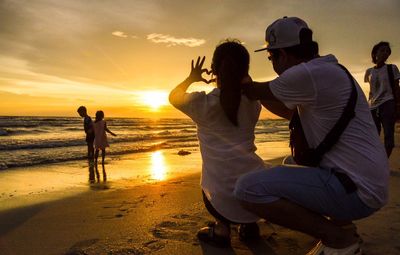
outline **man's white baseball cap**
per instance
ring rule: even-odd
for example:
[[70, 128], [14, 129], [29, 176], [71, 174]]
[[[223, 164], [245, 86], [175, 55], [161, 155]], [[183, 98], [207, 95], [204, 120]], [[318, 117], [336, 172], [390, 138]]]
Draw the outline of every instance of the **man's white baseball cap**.
[[301, 44], [300, 43], [300, 31], [304, 28], [309, 29], [307, 23], [301, 19], [297, 17], [285, 17], [277, 20], [267, 27], [265, 35], [266, 47], [254, 51], [257, 52], [267, 50], [285, 48]]

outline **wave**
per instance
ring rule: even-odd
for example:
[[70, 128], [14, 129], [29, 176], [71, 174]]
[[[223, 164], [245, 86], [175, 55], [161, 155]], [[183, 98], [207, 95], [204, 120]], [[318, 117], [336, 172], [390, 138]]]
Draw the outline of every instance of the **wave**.
[[75, 124], [82, 123], [82, 120], [79, 118], [50, 118], [30, 117], [0, 117], [0, 127], [28, 127], [49, 126], [59, 126]]
[[[82, 160], [87, 159], [86, 155], [86, 151], [81, 148], [76, 148], [76, 150], [63, 153], [63, 151], [52, 152], [48, 151], [47, 153], [39, 154], [34, 154], [34, 155], [27, 153], [19, 155], [19, 157], [15, 157], [14, 159], [7, 162], [0, 162], [0, 170], [2, 170], [19, 167], [24, 167], [43, 164], [56, 163], [60, 163], [69, 161]], [[151, 144], [144, 146], [123, 146], [119, 148], [117, 147], [110, 151], [106, 154], [113, 156], [123, 155], [135, 153], [139, 153], [156, 151], [162, 149], [167, 149], [171, 147], [167, 142], [159, 142]], [[51, 154], [51, 156], [46, 156], [47, 154]]]
[[51, 132], [50, 130], [40, 129], [10, 129], [6, 128], [8, 129], [0, 129], [0, 136], [11, 136], [24, 135], [28, 135], [32, 134], [33, 135], [38, 134]]
[[[80, 137], [73, 139], [38, 139], [34, 140], [30, 139], [22, 140], [16, 140], [12, 139], [6, 142], [0, 143], [0, 151], [10, 151], [30, 149], [58, 148], [76, 146], [82, 146], [86, 145], [85, 139]], [[150, 143], [159, 139], [170, 140], [185, 142], [186, 141], [196, 140], [197, 138], [196, 134], [165, 131], [163, 131], [158, 133], [154, 134], [132, 135], [122, 136], [110, 139], [109, 138], [109, 142], [114, 144], [123, 143], [135, 143], [139, 142], [146, 143]]]

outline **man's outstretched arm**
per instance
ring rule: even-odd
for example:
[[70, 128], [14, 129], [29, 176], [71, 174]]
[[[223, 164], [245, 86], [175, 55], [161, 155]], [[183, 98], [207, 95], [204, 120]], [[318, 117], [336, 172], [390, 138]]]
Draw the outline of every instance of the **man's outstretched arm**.
[[283, 118], [290, 120], [294, 111], [288, 108], [279, 100], [275, 97], [271, 91], [269, 86], [269, 82], [253, 82], [243, 86], [243, 91], [246, 96], [251, 100], [260, 100], [263, 106], [268, 110], [274, 114]]

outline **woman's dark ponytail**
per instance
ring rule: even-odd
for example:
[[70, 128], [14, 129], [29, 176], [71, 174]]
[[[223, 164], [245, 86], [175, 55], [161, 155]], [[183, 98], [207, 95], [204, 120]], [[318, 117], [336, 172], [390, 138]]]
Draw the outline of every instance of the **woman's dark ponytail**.
[[221, 90], [220, 97], [220, 104], [226, 116], [233, 125], [238, 126], [238, 120], [237, 116], [241, 100], [241, 80], [248, 74], [249, 66], [249, 54], [245, 47], [239, 41], [225, 41], [216, 48], [213, 58], [212, 70], [215, 75], [217, 75], [217, 81]]

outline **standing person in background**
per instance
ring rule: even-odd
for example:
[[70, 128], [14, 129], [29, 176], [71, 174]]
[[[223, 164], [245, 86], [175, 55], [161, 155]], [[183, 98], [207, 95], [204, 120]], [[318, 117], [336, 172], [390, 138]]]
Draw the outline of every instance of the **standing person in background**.
[[244, 241], [259, 237], [259, 229], [256, 222], [259, 218], [255, 215], [243, 209], [240, 204], [235, 198], [233, 192], [236, 180], [243, 174], [264, 168], [264, 162], [256, 153], [254, 130], [259, 117], [261, 106], [258, 101], [251, 101], [241, 93], [240, 81], [248, 75], [249, 65], [249, 54], [245, 47], [238, 41], [225, 41], [216, 47], [213, 56], [211, 69], [216, 78], [217, 87], [207, 94], [203, 92], [187, 92], [188, 87], [195, 82], [201, 82], [210, 83], [201, 74], [210, 72], [202, 68], [205, 58], [198, 58], [196, 64], [192, 60], [192, 67], [189, 76], [172, 90], [169, 96], [170, 103], [191, 118], [197, 124], [197, 133], [203, 162], [202, 167], [201, 185], [205, 207], [216, 220], [216, 222], [200, 230], [197, 235], [200, 240], [218, 246], [230, 246], [230, 224], [239, 224], [239, 238]]
[[77, 111], [79, 115], [83, 118], [84, 118], [84, 123], [83, 121], [84, 126], [84, 130], [86, 135], [87, 151], [88, 152], [87, 156], [89, 161], [93, 161], [94, 151], [94, 147], [93, 145], [95, 137], [92, 120], [90, 116], [88, 116], [86, 107], [84, 106], [80, 106]]
[[[97, 167], [98, 158], [100, 149], [102, 152], [102, 158], [103, 174], [104, 182], [106, 179], [106, 175], [104, 165], [105, 158], [106, 152], [106, 147], [109, 147], [109, 144], [107, 138], [106, 132], [112, 134], [110, 135], [117, 136], [107, 128], [107, 124], [104, 120], [104, 112], [102, 111], [97, 111], [96, 114], [96, 118], [94, 123], [95, 139], [95, 163], [97, 176], [98, 174]], [[98, 176], [98, 180], [99, 180], [99, 176]]]
[[[291, 119], [291, 144], [296, 162], [303, 165], [282, 165], [244, 175], [236, 183], [235, 194], [245, 208], [270, 222], [308, 234], [320, 240], [316, 247], [309, 252], [313, 255], [329, 254], [342, 255], [361, 255], [360, 241], [356, 228], [352, 221], [368, 217], [386, 204], [388, 200], [388, 191], [389, 169], [387, 156], [375, 128], [364, 93], [346, 68], [340, 65], [334, 55], [319, 56], [317, 43], [312, 40], [312, 31], [304, 20], [296, 17], [285, 17], [275, 21], [267, 28], [265, 38], [268, 46], [258, 51], [265, 50], [275, 72], [279, 75], [276, 79], [265, 82], [252, 82], [249, 77], [243, 81], [243, 90], [248, 97], [255, 100], [262, 100], [263, 105], [281, 117]], [[341, 127], [340, 135], [333, 135], [334, 139], [326, 139], [337, 126]], [[319, 150], [321, 144], [324, 149], [326, 144], [331, 145], [334, 140], [333, 146], [326, 150]]]
[[399, 83], [400, 74], [396, 64], [389, 65], [385, 63], [391, 54], [391, 49], [388, 42], [380, 42], [374, 46], [371, 53], [372, 62], [376, 65], [366, 70], [364, 81], [369, 83], [370, 87], [369, 100], [370, 110], [379, 134], [383, 126], [384, 138], [384, 143], [386, 152], [389, 158], [394, 147], [394, 137], [396, 117], [396, 100], [400, 100], [400, 98], [395, 98]]
[[89, 168], [89, 182], [93, 183], [95, 180], [95, 173], [93, 161], [94, 159], [94, 141], [95, 137], [93, 125], [93, 122], [90, 116], [88, 116], [86, 107], [84, 106], [80, 106], [77, 111], [78, 113], [84, 120], [83, 125], [84, 123], [84, 129], [86, 136], [87, 149], [87, 153]]

